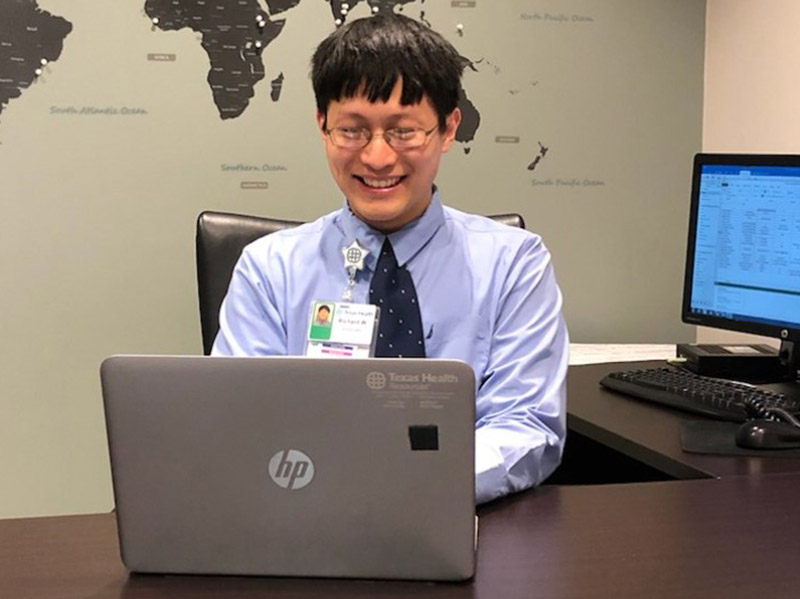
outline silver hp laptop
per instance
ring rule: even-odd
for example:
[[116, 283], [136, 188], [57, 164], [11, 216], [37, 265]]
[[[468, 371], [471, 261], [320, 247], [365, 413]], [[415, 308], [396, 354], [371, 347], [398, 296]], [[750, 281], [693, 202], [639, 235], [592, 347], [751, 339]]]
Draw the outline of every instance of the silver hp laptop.
[[475, 560], [474, 453], [474, 374], [469, 366], [459, 361], [420, 359], [338, 360], [282, 357], [258, 358], [115, 356], [102, 363], [101, 373], [121, 551], [125, 566], [136, 572], [444, 580], [463, 580], [473, 576]]

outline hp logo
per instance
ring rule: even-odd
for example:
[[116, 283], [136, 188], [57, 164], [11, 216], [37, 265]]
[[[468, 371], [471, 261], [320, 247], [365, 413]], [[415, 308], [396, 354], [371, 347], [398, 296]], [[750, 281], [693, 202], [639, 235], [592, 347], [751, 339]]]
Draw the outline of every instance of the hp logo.
[[373, 390], [380, 390], [386, 387], [386, 378], [384, 374], [380, 372], [373, 371], [367, 374], [366, 383], [369, 388]]
[[315, 471], [313, 462], [306, 453], [293, 449], [279, 450], [269, 461], [268, 469], [271, 479], [280, 487], [291, 490], [298, 490], [310, 484], [313, 479]]

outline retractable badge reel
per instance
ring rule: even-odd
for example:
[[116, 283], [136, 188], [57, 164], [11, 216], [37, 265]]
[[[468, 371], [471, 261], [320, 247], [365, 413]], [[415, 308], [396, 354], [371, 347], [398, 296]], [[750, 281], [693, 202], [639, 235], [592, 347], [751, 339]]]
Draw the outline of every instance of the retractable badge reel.
[[377, 331], [380, 311], [376, 305], [352, 303], [357, 273], [364, 268], [364, 261], [369, 251], [354, 240], [351, 244], [342, 248], [345, 268], [348, 274], [348, 281], [340, 302], [316, 300], [311, 305], [310, 323], [305, 355], [312, 357], [353, 358], [366, 358], [374, 356]]

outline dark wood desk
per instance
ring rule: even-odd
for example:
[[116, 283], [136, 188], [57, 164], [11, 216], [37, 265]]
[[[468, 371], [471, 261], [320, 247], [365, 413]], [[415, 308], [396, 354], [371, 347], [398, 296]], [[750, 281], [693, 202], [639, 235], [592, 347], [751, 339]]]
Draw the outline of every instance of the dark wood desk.
[[[610, 443], [614, 451], [630, 451], [631, 457], [679, 473], [686, 467], [722, 478], [607, 485], [546, 486], [492, 503], [479, 509], [481, 518], [477, 576], [471, 583], [452, 584], [217, 577], [129, 576], [119, 560], [114, 517], [110, 514], [0, 521], [0, 597], [18, 599], [123, 598], [127, 599], [154, 598], [367, 597], [572, 598], [674, 598], [777, 599], [798, 596], [794, 570], [800, 558], [800, 519], [796, 514], [800, 497], [800, 460], [779, 460], [783, 465], [761, 458], [706, 458], [680, 455], [675, 435], [680, 417], [646, 414], [653, 407], [606, 394], [597, 388], [597, 374], [614, 368], [590, 366], [570, 369], [570, 424], [596, 440]], [[791, 468], [793, 463], [795, 472], [762, 474]]]
[[800, 559], [800, 520], [796, 514], [800, 493], [800, 474], [599, 486], [543, 487], [482, 508], [477, 575], [471, 584], [443, 584], [218, 577], [129, 576], [120, 563], [113, 515], [97, 515], [0, 521], [0, 596], [16, 599], [104, 599], [313, 597], [382, 598], [405, 597], [502, 598], [705, 599], [776, 599], [797, 597], [796, 565]]
[[647, 403], [600, 387], [598, 382], [610, 371], [664, 366], [664, 361], [650, 362], [603, 364], [571, 367], [568, 376], [568, 430], [642, 463], [674, 479], [691, 479], [790, 472], [800, 472], [800, 459], [716, 456], [686, 453], [680, 447], [680, 425], [682, 421], [701, 417]]

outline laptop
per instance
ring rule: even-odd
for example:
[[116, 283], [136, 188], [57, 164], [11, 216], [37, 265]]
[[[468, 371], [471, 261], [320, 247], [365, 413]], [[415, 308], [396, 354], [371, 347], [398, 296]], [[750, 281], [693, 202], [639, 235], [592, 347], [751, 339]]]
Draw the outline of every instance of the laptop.
[[192, 356], [113, 356], [102, 362], [101, 376], [121, 553], [125, 566], [133, 572], [432, 580], [465, 580], [474, 575], [476, 541], [474, 466], [475, 383], [472, 368], [460, 361], [428, 359], [358, 359], [338, 360], [292, 357], [244, 358]]

